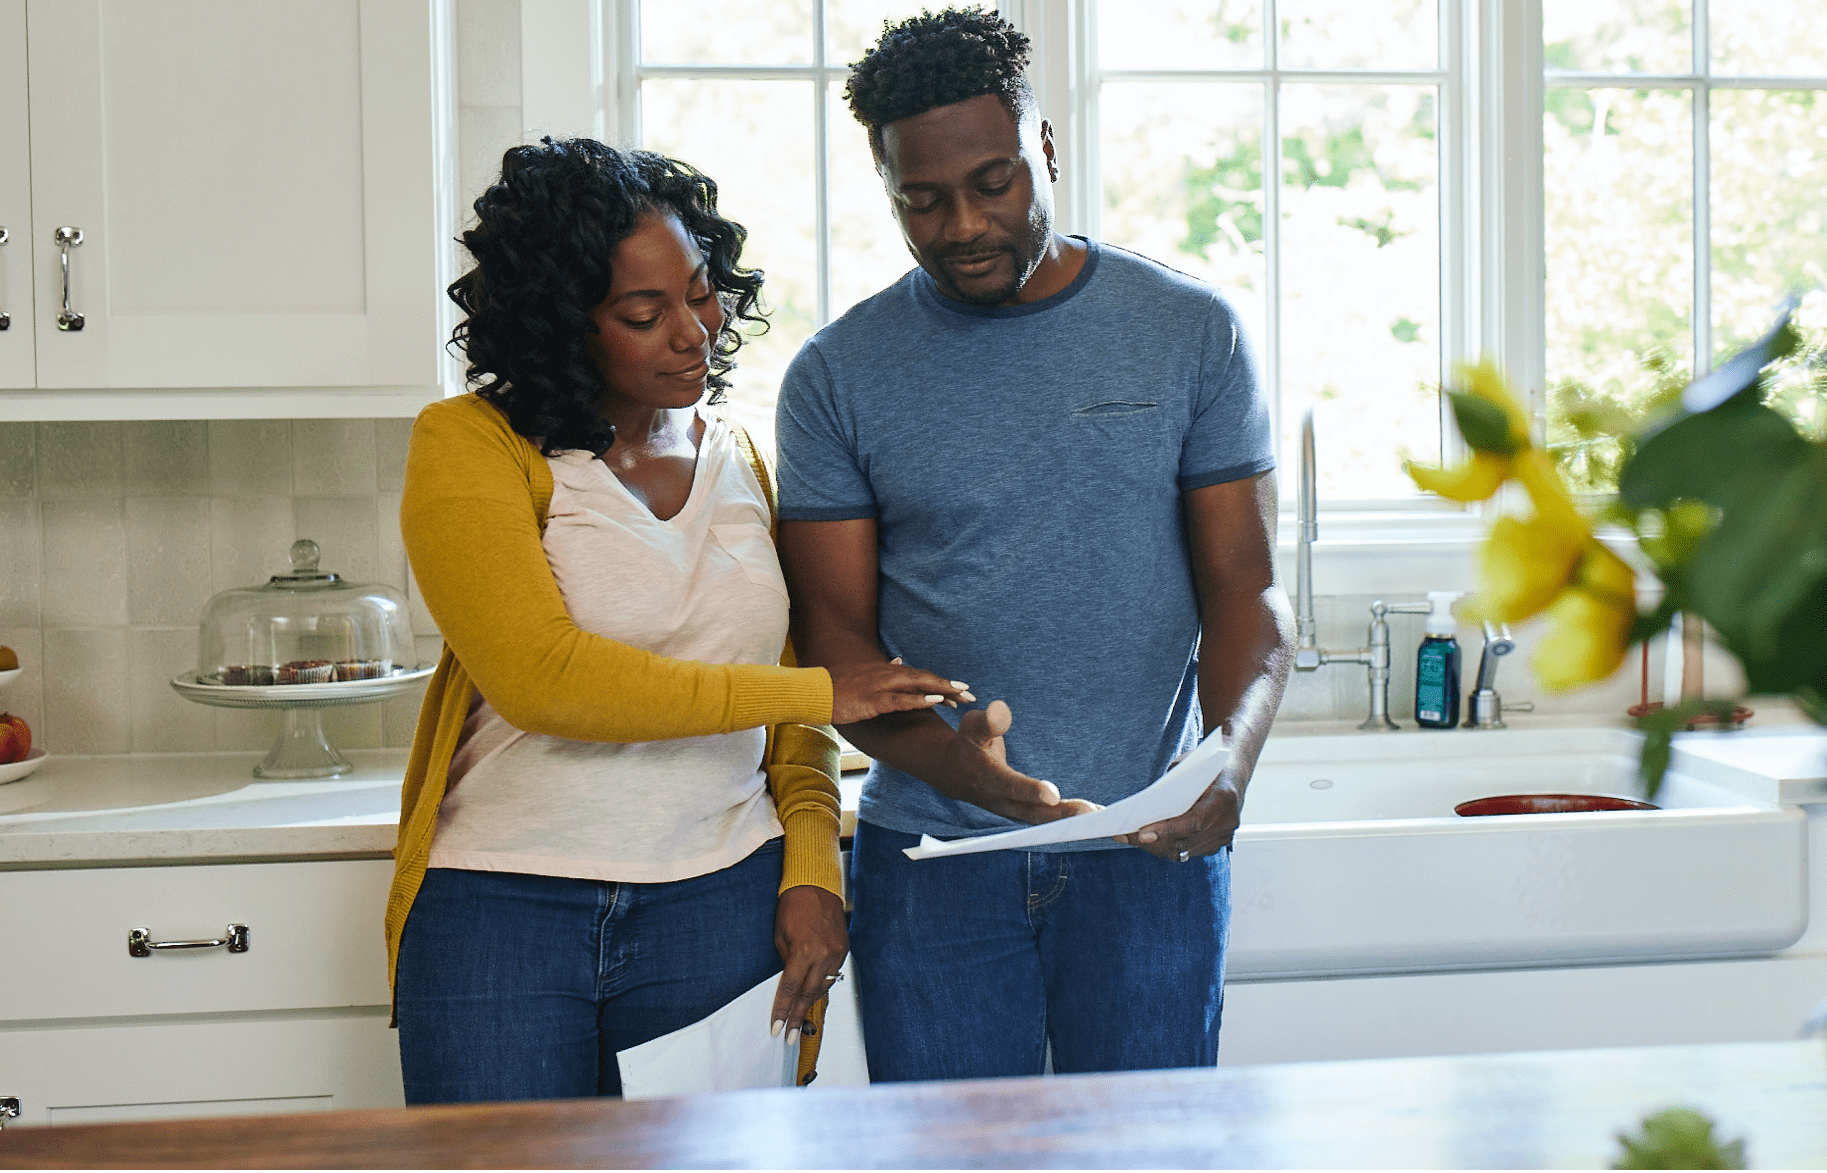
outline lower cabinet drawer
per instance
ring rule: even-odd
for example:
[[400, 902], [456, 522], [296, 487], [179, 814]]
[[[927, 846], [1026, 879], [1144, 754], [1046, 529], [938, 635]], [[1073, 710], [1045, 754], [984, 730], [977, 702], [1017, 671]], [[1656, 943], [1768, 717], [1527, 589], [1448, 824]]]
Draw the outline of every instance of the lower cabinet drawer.
[[[6, 941], [0, 952], [0, 1021], [260, 1011], [388, 1005], [382, 919], [393, 865], [387, 860], [344, 861], [0, 872], [0, 909], [5, 909]], [[129, 953], [129, 934], [141, 928], [154, 943], [221, 939], [230, 925], [246, 926], [246, 951], [230, 952], [227, 948], [153, 949], [144, 957]]]
[[384, 1009], [366, 1012], [204, 1022], [157, 1023], [120, 1026], [0, 1030], [0, 1095], [19, 1100], [21, 1126], [63, 1126], [110, 1122], [396, 1107], [403, 1104], [396, 1037]]

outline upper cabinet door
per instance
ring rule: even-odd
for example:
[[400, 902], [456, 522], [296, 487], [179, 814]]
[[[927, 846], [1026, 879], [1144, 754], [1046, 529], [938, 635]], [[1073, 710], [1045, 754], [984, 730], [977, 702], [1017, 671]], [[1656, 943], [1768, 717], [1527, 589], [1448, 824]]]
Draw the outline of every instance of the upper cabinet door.
[[[41, 388], [421, 388], [433, 399], [439, 380], [439, 120], [446, 112], [434, 93], [432, 5], [401, 0], [289, 0], [281, 4], [225, 0], [31, 0], [27, 10], [37, 385]], [[14, 70], [0, 67], [0, 86], [10, 85]]]
[[24, 0], [0, 0], [0, 237], [0, 332], [0, 389], [31, 388], [35, 383], [31, 205], [25, 35], [26, 21]]

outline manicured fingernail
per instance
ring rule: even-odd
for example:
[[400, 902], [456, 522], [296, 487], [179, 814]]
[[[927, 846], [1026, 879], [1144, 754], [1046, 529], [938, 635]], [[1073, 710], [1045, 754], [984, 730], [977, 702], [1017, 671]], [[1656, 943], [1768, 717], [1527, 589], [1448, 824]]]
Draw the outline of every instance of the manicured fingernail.
[[927, 704], [936, 704], [945, 701], [947, 698], [939, 694], [928, 694], [924, 697]]
[[900, 657], [895, 657], [889, 663], [899, 665], [903, 663], [903, 659]]
[[1149, 831], [1143, 831], [1139, 833], [1138, 838], [1141, 843], [1148, 844], [1156, 842], [1158, 836], [1155, 832]]
[[770, 1036], [778, 1039], [785, 1024], [784, 1020], [774, 1020], [771, 1025]]
[[974, 703], [977, 699], [972, 693], [967, 690], [960, 693], [960, 699], [968, 703]]
[[798, 1042], [800, 1030], [796, 1027], [788, 1031], [785, 1042], [787, 1046], [791, 1047]]
[[1040, 784], [1047, 789], [1043, 796], [1043, 801], [1048, 805], [1054, 805], [1061, 801], [1060, 793], [1055, 785], [1048, 781], [1043, 780]]
[[953, 680], [955, 681], [949, 681], [952, 687], [961, 691], [968, 691], [970, 687], [967, 683]]

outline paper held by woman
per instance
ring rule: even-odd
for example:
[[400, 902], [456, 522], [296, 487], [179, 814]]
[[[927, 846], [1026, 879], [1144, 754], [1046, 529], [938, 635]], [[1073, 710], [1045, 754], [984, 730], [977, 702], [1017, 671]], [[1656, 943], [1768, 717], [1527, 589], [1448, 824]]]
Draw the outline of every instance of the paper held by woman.
[[944, 841], [923, 835], [918, 845], [904, 851], [913, 860], [1111, 837], [1134, 832], [1147, 825], [1184, 814], [1212, 783], [1227, 763], [1231, 750], [1221, 734], [1212, 734], [1144, 790], [1098, 810], [1042, 824], [976, 837]]

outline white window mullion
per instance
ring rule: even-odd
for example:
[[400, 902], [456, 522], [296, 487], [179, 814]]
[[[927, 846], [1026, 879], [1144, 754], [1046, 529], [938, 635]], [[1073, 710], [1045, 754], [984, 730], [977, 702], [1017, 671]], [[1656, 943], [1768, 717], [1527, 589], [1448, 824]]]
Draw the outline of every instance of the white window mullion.
[[[1263, 175], [1263, 224], [1264, 272], [1263, 337], [1259, 344], [1259, 360], [1264, 385], [1269, 393], [1272, 435], [1279, 437], [1286, 435], [1281, 375], [1282, 336], [1281, 195], [1283, 169], [1280, 109], [1281, 84], [1280, 80], [1278, 0], [1264, 0], [1264, 64], [1267, 74], [1263, 81], [1263, 137], [1261, 151]], [[1286, 477], [1278, 489], [1284, 497], [1295, 491], [1294, 477]]]
[[1545, 256], [1542, 122], [1544, 89], [1541, 0], [1481, 0], [1480, 9], [1481, 134], [1484, 143], [1495, 145], [1481, 157], [1481, 237], [1480, 352], [1492, 356], [1523, 395], [1537, 424], [1545, 419]]
[[831, 320], [831, 258], [829, 126], [829, 88], [833, 81], [827, 63], [826, 0], [813, 0], [813, 53], [814, 73], [812, 89], [813, 113], [815, 307], [816, 323], [821, 328]]
[[[1474, 20], [1463, 3], [1442, 3], [1440, 58], [1446, 74], [1439, 87], [1439, 173], [1442, 235], [1440, 263], [1441, 311], [1440, 366], [1443, 384], [1451, 379], [1454, 364], [1478, 358], [1478, 276], [1483, 260], [1479, 246], [1479, 204], [1477, 178], [1480, 156], [1477, 134], [1479, 78]], [[1441, 458], [1451, 464], [1468, 454], [1454, 422], [1449, 398], [1440, 396]]]
[[1692, 88], [1693, 163], [1692, 167], [1693, 213], [1692, 221], [1694, 285], [1692, 335], [1694, 350], [1694, 373], [1697, 378], [1711, 371], [1712, 341], [1711, 310], [1710, 179], [1710, 45], [1708, 0], [1693, 0], [1693, 69], [1697, 76]]

